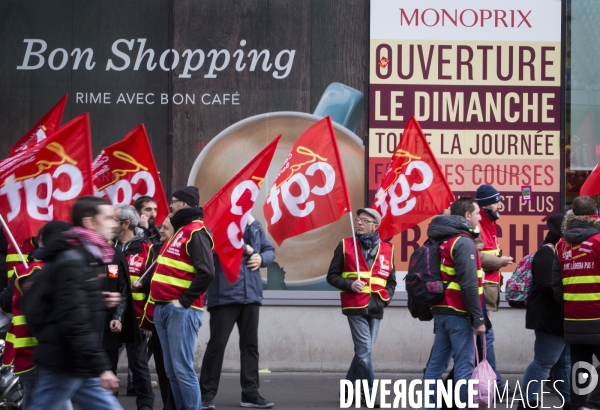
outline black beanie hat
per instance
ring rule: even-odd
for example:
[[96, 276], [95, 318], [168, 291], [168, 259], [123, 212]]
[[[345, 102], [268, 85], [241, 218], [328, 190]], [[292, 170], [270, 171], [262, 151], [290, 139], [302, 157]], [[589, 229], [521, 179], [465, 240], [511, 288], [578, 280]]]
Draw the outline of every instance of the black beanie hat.
[[562, 224], [564, 217], [563, 213], [562, 214], [554, 215], [550, 217], [547, 221], [547, 225], [549, 229], [549, 231], [546, 236], [545, 241], [547, 242], [556, 244], [562, 236]]
[[484, 206], [494, 204], [501, 201], [500, 194], [493, 186], [484, 184], [477, 189], [475, 199], [479, 206]]
[[172, 196], [186, 203], [192, 207], [198, 207], [200, 199], [199, 193], [197, 187], [193, 186], [188, 186], [178, 190], [174, 192]]
[[72, 224], [59, 220], [49, 222], [42, 227], [39, 233], [39, 237], [45, 242], [52, 236], [60, 233], [65, 232], [72, 228]]

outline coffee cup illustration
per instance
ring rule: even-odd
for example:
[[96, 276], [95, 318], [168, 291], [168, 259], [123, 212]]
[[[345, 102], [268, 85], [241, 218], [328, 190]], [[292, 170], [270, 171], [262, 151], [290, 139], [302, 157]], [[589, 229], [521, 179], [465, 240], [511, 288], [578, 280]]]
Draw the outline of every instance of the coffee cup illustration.
[[[334, 250], [341, 239], [352, 235], [349, 217], [345, 216], [336, 222], [286, 240], [279, 247], [268, 233], [263, 208], [268, 190], [297, 139], [309, 127], [327, 115], [331, 116], [343, 164], [353, 209], [359, 209], [364, 203], [364, 143], [354, 132], [359, 124], [363, 108], [363, 95], [359, 91], [339, 83], [332, 83], [327, 89], [313, 114], [297, 112], [271, 112], [249, 117], [228, 127], [211, 140], [198, 156], [189, 174], [188, 185], [194, 185], [199, 189], [202, 205], [209, 200], [244, 166], [278, 135], [282, 134], [262, 188], [251, 213], [262, 225], [269, 239], [275, 247], [277, 268], [284, 272], [287, 289], [327, 289], [325, 278]], [[266, 283], [266, 268], [260, 271]]]

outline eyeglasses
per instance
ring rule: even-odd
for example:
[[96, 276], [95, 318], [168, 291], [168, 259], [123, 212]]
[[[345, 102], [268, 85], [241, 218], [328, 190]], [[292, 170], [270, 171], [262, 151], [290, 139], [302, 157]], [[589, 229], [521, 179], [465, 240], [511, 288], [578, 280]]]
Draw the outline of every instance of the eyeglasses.
[[378, 222], [374, 221], [364, 218], [355, 218], [355, 222], [358, 223], [358, 222], [362, 222], [366, 224], [367, 223], [376, 223]]
[[177, 200], [171, 200], [170, 203], [171, 204], [178, 202], [184, 202], [184, 201], [176, 199]]

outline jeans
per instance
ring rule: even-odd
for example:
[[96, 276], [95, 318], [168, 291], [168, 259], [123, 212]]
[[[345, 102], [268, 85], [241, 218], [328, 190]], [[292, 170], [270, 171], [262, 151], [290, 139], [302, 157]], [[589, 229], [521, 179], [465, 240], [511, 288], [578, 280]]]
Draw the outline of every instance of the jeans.
[[105, 389], [101, 387], [99, 378], [89, 377], [80, 377], [41, 367], [37, 367], [37, 379], [28, 410], [55, 410], [59, 408], [64, 408], [65, 402], [70, 399], [82, 409], [90, 408], [92, 402], [94, 410], [123, 410], [121, 406], [110, 390]]
[[486, 358], [488, 362], [494, 371], [496, 375], [496, 383], [499, 388], [504, 388], [504, 383], [500, 374], [496, 368], [496, 360], [494, 348], [493, 344], [495, 339], [494, 332], [493, 328], [487, 329], [485, 334], [486, 342]]
[[194, 351], [204, 311], [192, 308], [180, 308], [170, 303], [155, 303], [155, 326], [158, 333], [164, 354], [163, 358], [166, 372], [170, 382], [173, 396], [177, 409], [196, 410], [201, 407], [201, 397], [198, 379], [193, 366]]
[[[540, 380], [547, 380], [550, 371], [552, 368], [552, 377], [556, 383], [554, 385], [558, 391], [562, 394], [566, 403], [570, 403], [570, 394], [569, 390], [570, 382], [570, 351], [569, 346], [565, 345], [563, 337], [553, 335], [539, 331], [535, 331], [534, 358], [525, 371], [521, 388], [524, 394], [526, 392], [529, 402], [532, 406], [538, 401], [541, 388]], [[556, 382], [561, 379], [563, 382]]]
[[[461, 380], [468, 381], [471, 377], [474, 367], [474, 345], [473, 338], [474, 332], [469, 319], [462, 317], [450, 315], [439, 315], [434, 315], [434, 331], [435, 335], [433, 347], [425, 373], [424, 380], [442, 380], [442, 375], [447, 369], [451, 358], [454, 357], [454, 384]], [[460, 391], [460, 400], [466, 407], [467, 397], [467, 390], [466, 385], [462, 385]], [[430, 397], [424, 397], [425, 408], [435, 408], [437, 397], [432, 402]]]
[[152, 337], [151, 337], [155, 366], [163, 404], [163, 410], [174, 410], [176, 409], [169, 380], [165, 370], [164, 359], [162, 347], [158, 333], [154, 325], [152, 325]]
[[206, 399], [214, 399], [218, 390], [225, 350], [233, 328], [237, 323], [239, 334], [240, 364], [241, 364], [240, 381], [242, 391], [243, 401], [254, 399], [259, 396], [259, 376], [258, 372], [259, 362], [258, 342], [259, 304], [230, 304], [210, 308], [210, 339], [203, 357], [200, 379], [201, 396]]
[[354, 315], [348, 315], [347, 318], [349, 323], [353, 341], [355, 354], [352, 361], [346, 376], [346, 379], [353, 382], [360, 379], [368, 380], [369, 389], [371, 390], [373, 386], [373, 382], [375, 378], [372, 360], [372, 349], [376, 340], [380, 323], [380, 319], [372, 318], [364, 316]]

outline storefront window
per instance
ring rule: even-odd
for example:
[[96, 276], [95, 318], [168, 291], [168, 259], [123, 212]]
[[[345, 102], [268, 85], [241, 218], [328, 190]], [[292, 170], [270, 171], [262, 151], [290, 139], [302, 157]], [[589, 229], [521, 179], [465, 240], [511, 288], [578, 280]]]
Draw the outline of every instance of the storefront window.
[[571, 204], [573, 199], [579, 195], [580, 188], [589, 174], [594, 168], [600, 159], [600, 26], [597, 21], [600, 16], [600, 3], [596, 0], [567, 0], [566, 9], [566, 23], [565, 27], [566, 35], [564, 80], [566, 87], [565, 101], [566, 105], [565, 122], [566, 148], [565, 156], [566, 168], [565, 188], [567, 205]]

